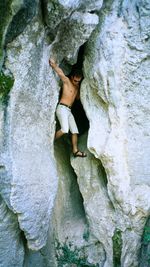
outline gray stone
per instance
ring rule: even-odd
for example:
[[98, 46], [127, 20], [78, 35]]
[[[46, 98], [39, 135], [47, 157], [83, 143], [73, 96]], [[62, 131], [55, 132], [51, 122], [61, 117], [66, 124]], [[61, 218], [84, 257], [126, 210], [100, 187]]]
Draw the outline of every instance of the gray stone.
[[75, 64], [77, 60], [77, 53], [79, 49], [80, 46], [87, 41], [92, 32], [95, 28], [98, 23], [98, 16], [94, 14], [77, 12], [74, 12], [70, 17], [62, 22], [58, 30], [58, 32], [55, 40], [52, 46], [52, 52], [54, 59], [55, 57], [57, 61], [62, 61], [62, 59], [66, 59], [70, 64]]
[[[99, 257], [99, 261], [100, 267], [102, 263], [104, 263], [102, 259], [106, 259], [105, 266], [112, 266], [113, 257], [112, 252], [112, 237], [114, 229], [114, 220], [115, 222], [114, 212], [111, 201], [109, 198], [107, 191], [107, 180], [105, 172], [99, 160], [95, 160], [95, 159], [89, 152], [87, 158], [81, 160], [80, 158], [76, 159], [72, 158], [71, 163], [76, 173], [78, 180], [80, 191], [84, 200], [84, 206], [87, 218], [88, 218], [89, 225], [91, 232], [103, 246], [104, 252], [103, 256]], [[80, 144], [81, 149], [84, 150], [87, 145], [82, 141]], [[108, 222], [106, 227], [106, 221]], [[107, 234], [107, 239], [106, 237]]]
[[[1, 267], [11, 266], [10, 262], [19, 267], [24, 263], [24, 267], [57, 267], [57, 254], [56, 239], [61, 245], [73, 243], [73, 249], [77, 248], [82, 256], [84, 250], [88, 262], [94, 264], [98, 263], [100, 267], [114, 267], [114, 258], [123, 267], [136, 267], [140, 264], [148, 264], [139, 259], [143, 229], [149, 215], [150, 201], [149, 164], [150, 119], [149, 104], [150, 69], [149, 6], [149, 0], [135, 1], [124, 0], [106, 1], [102, 7], [102, 1], [42, 1], [42, 11], [37, 8], [38, 2], [34, 1], [30, 6], [30, 1], [12, 1], [6, 10], [2, 35], [2, 48], [7, 39], [6, 55], [3, 68], [6, 74], [10, 72], [14, 80], [13, 87], [8, 90], [4, 101], [5, 92], [1, 93], [0, 106], [0, 193], [2, 197], [1, 216], [6, 219], [7, 224], [1, 223], [2, 230], [1, 238], [5, 245], [1, 248]], [[50, 55], [57, 59], [57, 63], [66, 62], [69, 70], [76, 61], [79, 47], [86, 42], [83, 61], [84, 80], [81, 87], [81, 98], [90, 126], [88, 133], [79, 138], [79, 149], [87, 150], [87, 158], [73, 158], [69, 139], [65, 137], [54, 144], [55, 122], [55, 111], [58, 100], [59, 90], [59, 80], [47, 63]], [[121, 246], [117, 252], [117, 234], [118, 230]], [[13, 240], [15, 245], [11, 252], [9, 240]], [[23, 241], [27, 241], [24, 257]], [[25, 14], [21, 11], [26, 2]], [[25, 15], [21, 22], [19, 17]], [[42, 24], [46, 21], [46, 29]], [[13, 13], [9, 16], [10, 9]], [[16, 34], [12, 29], [16, 28]], [[5, 238], [8, 232], [9, 238]], [[11, 255], [7, 258], [6, 253]], [[71, 263], [65, 262], [66, 266]], [[50, 39], [47, 35], [48, 30]]]
[[24, 30], [28, 23], [29, 23], [36, 13], [37, 9], [38, 0], [30, 1], [32, 0], [22, 0], [20, 1], [16, 0], [5, 2], [1, 0], [0, 3], [1, 16], [0, 17], [0, 67], [0, 71], [3, 63], [4, 57], [3, 47], [9, 42], [10, 42]]
[[10, 211], [3, 200], [0, 195], [0, 266], [3, 267], [23, 267], [24, 255], [24, 249], [21, 232], [19, 228], [19, 227], [16, 215], [14, 215], [12, 211]]
[[[47, 0], [49, 1], [44, 0], [43, 3], [44, 15], [45, 21], [50, 30], [55, 34], [56, 34], [57, 27], [64, 19], [69, 18], [69, 17], [73, 12], [77, 10], [78, 11], [86, 12], [94, 10], [100, 10], [102, 6], [103, 0], [99, 0], [92, 2], [88, 0], [71, 0], [67, 1], [59, 0], [51, 0], [53, 1]], [[54, 31], [55, 28], [55, 33]]]
[[[102, 18], [100, 26], [91, 36], [86, 49], [86, 55], [84, 65], [85, 80], [82, 85], [82, 100], [90, 122], [90, 127], [87, 144], [89, 149], [95, 156], [101, 160], [106, 172], [108, 181], [107, 187], [109, 196], [115, 208], [115, 215], [119, 224], [119, 228], [126, 234], [122, 234], [123, 242], [121, 261], [122, 266], [138, 266], [138, 256], [142, 231], [147, 216], [150, 203], [149, 198], [150, 191], [148, 179], [149, 168], [147, 163], [149, 151], [149, 125], [146, 123], [149, 116], [148, 99], [148, 88], [150, 83], [147, 70], [149, 69], [149, 62], [148, 52], [149, 40], [144, 43], [140, 31], [138, 11], [136, 8], [136, 1], [131, 4], [129, 1], [123, 1], [122, 12], [123, 16], [117, 16], [116, 12], [120, 7], [118, 1], [114, 1], [110, 14]], [[144, 114], [147, 114], [147, 119], [144, 119]], [[125, 230], [125, 228], [133, 230]], [[143, 80], [142, 76], [146, 77]], [[147, 23], [145, 26], [149, 27]]]
[[[17, 36], [21, 33], [30, 22], [35, 15], [37, 10], [37, 8], [38, 0], [30, 1], [32, 0], [23, 0], [19, 1], [15, 0], [17, 1], [12, 1], [11, 7], [11, 11], [13, 15], [10, 23], [7, 29], [7, 33], [5, 38], [6, 45], [9, 41], [10, 42]], [[19, 21], [20, 23], [17, 22]]]
[[[47, 236], [49, 225], [50, 216], [57, 187], [57, 177], [53, 152], [54, 121], [54, 112], [57, 99], [57, 88], [55, 80], [50, 83], [52, 76], [48, 64], [48, 48], [44, 47], [44, 30], [35, 19], [26, 29], [23, 34], [18, 37], [14, 42], [9, 45], [8, 54], [8, 62], [7, 67], [9, 67], [14, 76], [15, 80], [14, 85], [11, 91], [8, 112], [8, 121], [9, 119], [8, 129], [10, 138], [8, 144], [9, 154], [11, 158], [11, 192], [10, 201], [14, 212], [18, 214], [19, 225], [24, 232], [28, 242], [28, 246], [33, 249], [38, 250], [46, 244]], [[6, 162], [6, 169], [8, 165]]]
[[[69, 249], [69, 242], [71, 245], [70, 250], [76, 252], [77, 252], [77, 258], [80, 258], [80, 253], [82, 254], [84, 250], [84, 255], [82, 255], [87, 261], [94, 264], [99, 263], [99, 266], [101, 267], [105, 259], [105, 253], [102, 244], [98, 240], [97, 236], [94, 235], [95, 232], [90, 230], [89, 225], [90, 216], [86, 210], [86, 200], [84, 199], [84, 205], [83, 202], [82, 197], [84, 198], [84, 195], [80, 186], [80, 182], [78, 188], [78, 182], [74, 172], [70, 165], [70, 152], [68, 144], [64, 144], [59, 140], [55, 146], [55, 156], [57, 160], [58, 173], [60, 178], [56, 201], [55, 204], [53, 221], [54, 229], [55, 242], [59, 241], [62, 247], [66, 244]], [[84, 173], [85, 169], [81, 163], [80, 166]], [[85, 190], [88, 189], [85, 183]], [[56, 253], [58, 253], [58, 249], [56, 247]], [[67, 255], [65, 259], [67, 265]], [[68, 263], [69, 261], [69, 254], [68, 256]], [[64, 139], [64, 143], [67, 141]], [[77, 170], [74, 168], [75, 172]], [[79, 161], [76, 163], [79, 164]], [[85, 163], [85, 161], [82, 162]]]
[[80, 9], [86, 11], [98, 11], [102, 8], [103, 0], [97, 0], [93, 1], [89, 0], [81, 0], [80, 3]]

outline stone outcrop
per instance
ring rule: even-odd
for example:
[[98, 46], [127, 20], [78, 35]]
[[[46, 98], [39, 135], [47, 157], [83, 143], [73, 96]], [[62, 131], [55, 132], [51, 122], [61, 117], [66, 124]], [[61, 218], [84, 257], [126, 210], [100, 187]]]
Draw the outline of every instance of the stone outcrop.
[[[70, 19], [65, 19], [61, 24], [58, 31], [56, 38], [56, 41], [53, 43], [52, 48], [52, 52], [53, 56], [58, 60], [56, 61], [62, 61], [62, 59], [66, 59], [72, 65], [76, 63], [77, 59], [77, 53], [81, 45], [85, 43], [98, 23], [98, 16], [94, 14], [77, 12], [75, 12], [68, 18]], [[62, 32], [65, 32], [65, 35], [62, 35]]]
[[[148, 267], [149, 240], [143, 242], [149, 230], [150, 187], [149, 178], [149, 150], [150, 128], [149, 124], [150, 50], [150, 5], [148, 0], [134, 1], [120, 0], [108, 1], [84, 1], [80, 0], [68, 1], [19, 1], [14, 0], [7, 3], [7, 9], [2, 0], [0, 5], [2, 11], [0, 33], [1, 38], [0, 53], [0, 121], [0, 232], [0, 267], [42, 267], [71, 266], [108, 267], [118, 266], [127, 267]], [[87, 158], [73, 158], [70, 139], [66, 136], [54, 143], [55, 126], [55, 111], [58, 100], [59, 90], [59, 79], [48, 64], [49, 57], [55, 57], [63, 67], [65, 63], [70, 71], [72, 65], [76, 63], [81, 55], [81, 45], [82, 51], [84, 78], [81, 88], [81, 100], [89, 122], [89, 129], [79, 137], [79, 147], [87, 152]]]
[[20, 229], [18, 224], [17, 217], [14, 213], [9, 210], [2, 198], [0, 198], [0, 233], [1, 231], [0, 238], [0, 266], [14, 267], [18, 267], [23, 266], [24, 256], [23, 236]]
[[3, 54], [5, 45], [9, 42], [10, 42], [17, 36], [22, 32], [35, 15], [36, 14], [37, 6], [38, 1], [34, 0], [35, 1], [29, 0], [23, 0], [19, 1], [15, 0], [13, 1], [0, 1], [0, 8], [1, 12], [0, 21], [0, 69], [3, 62], [4, 56]]
[[[25, 233], [30, 247], [38, 249], [45, 244], [49, 222], [49, 215], [52, 208], [55, 194], [57, 187], [57, 182], [54, 157], [49, 152], [52, 148], [52, 140], [49, 139], [49, 135], [54, 135], [54, 112], [55, 108], [50, 101], [53, 97], [56, 102], [57, 98], [50, 90], [48, 80], [43, 77], [50, 76], [47, 62], [46, 61], [48, 51], [43, 46], [43, 37], [44, 33], [38, 21], [33, 21], [33, 23], [26, 28], [26, 33], [24, 30], [23, 37], [19, 35], [19, 40], [16, 40], [10, 44], [8, 49], [9, 67], [12, 73], [16, 72], [14, 75], [15, 82], [12, 90], [8, 108], [11, 112], [8, 111], [9, 120], [10, 124], [9, 133], [12, 137], [9, 141], [10, 156], [14, 160], [11, 160], [12, 181], [11, 200], [11, 204], [15, 212], [19, 214], [18, 218], [21, 226]], [[56, 92], [56, 83], [55, 81], [50, 84]], [[16, 52], [18, 45], [22, 47], [21, 51]], [[42, 92], [42, 87], [47, 88], [47, 91]], [[53, 118], [50, 116], [53, 112]], [[36, 224], [32, 223], [36, 221]]]

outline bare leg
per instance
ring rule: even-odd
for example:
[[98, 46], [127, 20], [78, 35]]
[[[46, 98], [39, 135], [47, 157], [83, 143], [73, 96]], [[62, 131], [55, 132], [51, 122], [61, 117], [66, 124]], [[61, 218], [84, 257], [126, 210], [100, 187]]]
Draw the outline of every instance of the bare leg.
[[79, 151], [77, 143], [78, 142], [78, 138], [77, 134], [72, 134], [72, 142], [73, 152], [75, 155], [73, 156], [78, 157], [86, 157], [87, 156], [86, 153]]
[[72, 141], [73, 153], [74, 153], [78, 150], [77, 143], [78, 139], [77, 134], [72, 134]]
[[60, 130], [58, 130], [55, 134], [55, 140], [59, 139], [63, 134], [64, 136], [64, 133]]

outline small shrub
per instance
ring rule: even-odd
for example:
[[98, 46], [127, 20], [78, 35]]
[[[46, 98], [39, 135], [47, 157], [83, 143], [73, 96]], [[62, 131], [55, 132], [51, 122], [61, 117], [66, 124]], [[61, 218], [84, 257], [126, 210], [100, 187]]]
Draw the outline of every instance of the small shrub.
[[144, 233], [143, 242], [146, 246], [150, 241], [150, 227], [146, 226], [144, 228]]
[[0, 100], [5, 98], [7, 96], [13, 85], [14, 81], [13, 77], [9, 75], [5, 75], [1, 70], [0, 75]]
[[121, 258], [122, 246], [122, 242], [121, 231], [118, 229], [116, 229], [113, 236], [112, 241], [113, 239], [113, 262], [115, 267], [120, 267], [121, 265]]
[[78, 267], [97, 267], [100, 265], [96, 264], [92, 264], [88, 262], [87, 257], [84, 252], [84, 248], [80, 248], [80, 249], [75, 246], [70, 242], [65, 241], [62, 245], [57, 239], [56, 241], [56, 256], [58, 264], [58, 267], [62, 267], [67, 265], [67, 264], [71, 267], [71, 266]]

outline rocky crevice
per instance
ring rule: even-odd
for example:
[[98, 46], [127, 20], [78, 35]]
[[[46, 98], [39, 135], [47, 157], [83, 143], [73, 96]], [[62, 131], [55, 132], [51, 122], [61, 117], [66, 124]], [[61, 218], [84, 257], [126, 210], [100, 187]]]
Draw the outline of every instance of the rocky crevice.
[[[53, 242], [57, 240], [63, 245], [66, 238], [80, 249], [84, 249], [84, 254], [88, 263], [102, 267], [111, 267], [115, 265], [126, 267], [131, 267], [146, 264], [143, 259], [143, 251], [139, 261], [139, 255], [143, 230], [149, 211], [149, 185], [148, 176], [149, 172], [148, 155], [149, 127], [148, 123], [149, 111], [148, 93], [149, 83], [149, 2], [145, 0], [132, 2], [128, 1], [104, 1], [103, 6], [101, 1], [42, 1], [43, 12], [45, 27], [43, 24], [39, 2], [22, 1], [22, 5], [18, 5], [16, 1], [9, 2], [8, 9], [12, 12], [4, 21], [2, 36], [1, 52], [7, 40], [5, 55], [1, 53], [1, 64], [5, 70], [9, 69], [12, 74], [11, 86], [4, 92], [1, 87], [1, 100], [0, 142], [1, 152], [0, 165], [1, 193], [1, 233], [0, 238], [4, 244], [0, 251], [2, 267], [16, 266], [21, 267], [48, 267], [57, 266], [56, 249]], [[49, 56], [55, 57], [67, 74], [84, 52], [83, 62], [84, 80], [81, 87], [81, 100], [89, 122], [89, 131], [79, 137], [79, 145], [84, 151], [87, 147], [88, 158], [82, 159], [76, 159], [71, 156], [71, 144], [67, 144], [65, 139], [54, 145], [55, 119], [55, 109], [57, 104], [59, 92], [59, 83], [56, 76], [48, 65]], [[24, 232], [27, 243], [23, 242], [21, 231]], [[9, 240], [5, 240], [5, 233], [9, 236]], [[24, 17], [20, 25], [20, 16]], [[3, 78], [7, 83], [7, 75]], [[13, 31], [17, 24], [17, 31]], [[2, 223], [6, 219], [6, 226]], [[3, 102], [4, 98], [8, 101]]]
[[[73, 164], [73, 169], [71, 168], [70, 163], [70, 154], [71, 152], [69, 148], [67, 154], [67, 148], [63, 149], [64, 145], [61, 141], [57, 142], [55, 145], [55, 156], [57, 160], [58, 167], [60, 180], [58, 188], [57, 196], [55, 204], [54, 213], [54, 227], [55, 239], [60, 242], [61, 246], [71, 243], [72, 249], [76, 247], [81, 251], [84, 250], [84, 255], [89, 263], [89, 267], [91, 263], [92, 264], [99, 264], [100, 267], [104, 262], [106, 257], [105, 252], [104, 246], [100, 243], [98, 238], [95, 235], [90, 222], [90, 218], [89, 214], [87, 210], [86, 198], [83, 192], [82, 187], [79, 181], [79, 175], [76, 176], [73, 170], [77, 171]], [[86, 148], [86, 135], [79, 137], [81, 150]], [[80, 164], [82, 169], [85, 163], [84, 159]], [[89, 190], [86, 187], [86, 182], [85, 185], [85, 190]], [[68, 156], [68, 160], [64, 159]], [[99, 167], [97, 172], [100, 172]], [[71, 155], [71, 162], [73, 159]], [[104, 179], [102, 183], [104, 186]], [[68, 257], [65, 262], [67, 263]], [[86, 179], [88, 176], [87, 172]], [[79, 188], [77, 187], [79, 183]], [[74, 181], [76, 184], [75, 186]], [[57, 248], [56, 251], [57, 254]]]
[[141, 246], [139, 258], [139, 264], [140, 262], [139, 266], [141, 267], [143, 266], [147, 267], [149, 266], [150, 258], [150, 218], [149, 216], [144, 227], [144, 229], [141, 242]]

